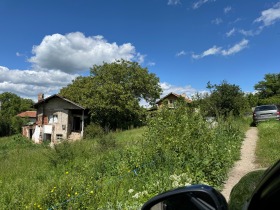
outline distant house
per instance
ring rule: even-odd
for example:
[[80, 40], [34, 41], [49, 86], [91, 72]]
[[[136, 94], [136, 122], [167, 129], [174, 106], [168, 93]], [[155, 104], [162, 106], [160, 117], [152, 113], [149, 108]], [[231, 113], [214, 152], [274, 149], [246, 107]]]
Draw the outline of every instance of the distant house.
[[[30, 129], [28, 133], [31, 134], [32, 132], [32, 139], [35, 143], [39, 143], [43, 141], [49, 141], [55, 144], [59, 142], [63, 139], [74, 140], [81, 139], [83, 138], [84, 128], [86, 116], [86, 109], [80, 105], [73, 102], [57, 94], [53, 95], [49, 97], [45, 98], [43, 94], [38, 94], [38, 102], [33, 105], [37, 109], [36, 116], [36, 123]], [[22, 134], [30, 138], [30, 135], [25, 135], [26, 133]]]
[[19, 117], [24, 118], [26, 119], [26, 123], [22, 128], [22, 134], [28, 138], [31, 139], [32, 137], [33, 132], [34, 132], [36, 120], [37, 111], [24, 111], [26, 112], [22, 112], [17, 115]]
[[22, 118], [26, 118], [28, 122], [32, 122], [35, 123], [36, 121], [36, 117], [37, 111], [24, 111], [26, 112], [22, 112], [17, 115], [18, 116]]
[[188, 98], [187, 98], [185, 94], [180, 95], [172, 92], [170, 93], [157, 101], [156, 104], [158, 108], [160, 108], [165, 105], [166, 105], [170, 108], [174, 108], [177, 100], [180, 98], [183, 98], [186, 102], [187, 103], [191, 103], [191, 100]]

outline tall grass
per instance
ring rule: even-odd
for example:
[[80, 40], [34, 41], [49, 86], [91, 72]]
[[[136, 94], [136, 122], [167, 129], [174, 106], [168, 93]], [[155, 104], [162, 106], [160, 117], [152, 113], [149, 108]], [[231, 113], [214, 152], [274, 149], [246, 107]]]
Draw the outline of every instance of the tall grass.
[[240, 122], [239, 124], [232, 118], [225, 119], [220, 119], [215, 124], [208, 122], [198, 113], [191, 109], [182, 106], [173, 110], [163, 109], [158, 113], [156, 117], [152, 119], [148, 125], [148, 129], [146, 136], [145, 148], [150, 151], [145, 155], [156, 164], [158, 170], [162, 169], [168, 178], [174, 173], [177, 174], [187, 173], [191, 184], [200, 183], [205, 183], [220, 188], [227, 175], [228, 170], [239, 157], [240, 148], [244, 135], [240, 128]]
[[201, 182], [209, 184], [218, 188], [226, 178], [227, 171], [239, 156], [239, 151], [244, 134], [240, 127], [241, 123], [233, 119], [221, 120], [215, 125], [209, 124], [197, 113], [182, 108], [177, 110], [164, 110], [148, 123], [147, 127], [114, 133], [98, 138], [79, 141], [71, 143], [65, 142], [56, 146], [52, 149], [43, 145], [35, 145], [20, 136], [0, 139], [0, 209], [109, 209], [139, 209], [144, 202], [158, 193], [180, 186]]
[[280, 125], [279, 121], [266, 121], [268, 122], [263, 122], [258, 124], [259, 138], [256, 150], [257, 162], [261, 167], [268, 167], [280, 159], [280, 152], [279, 154], [280, 148], [280, 135], [279, 133], [280, 129]]

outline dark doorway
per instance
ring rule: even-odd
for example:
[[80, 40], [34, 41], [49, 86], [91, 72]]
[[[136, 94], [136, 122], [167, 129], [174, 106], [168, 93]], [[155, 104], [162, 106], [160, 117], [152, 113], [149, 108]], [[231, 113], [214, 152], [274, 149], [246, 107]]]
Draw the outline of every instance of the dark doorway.
[[73, 131], [80, 131], [81, 126], [80, 123], [80, 117], [74, 117], [73, 122]]
[[32, 139], [33, 131], [33, 129], [29, 129], [29, 139]]
[[51, 134], [45, 134], [45, 140], [47, 141], [51, 141]]

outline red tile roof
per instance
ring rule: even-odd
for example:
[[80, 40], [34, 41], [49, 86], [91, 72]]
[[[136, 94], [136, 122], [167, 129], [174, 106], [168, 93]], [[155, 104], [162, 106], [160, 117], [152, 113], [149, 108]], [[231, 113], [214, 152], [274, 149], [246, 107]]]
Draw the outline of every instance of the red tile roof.
[[23, 117], [36, 118], [36, 116], [37, 112], [35, 111], [27, 111], [20, 113], [16, 116]]

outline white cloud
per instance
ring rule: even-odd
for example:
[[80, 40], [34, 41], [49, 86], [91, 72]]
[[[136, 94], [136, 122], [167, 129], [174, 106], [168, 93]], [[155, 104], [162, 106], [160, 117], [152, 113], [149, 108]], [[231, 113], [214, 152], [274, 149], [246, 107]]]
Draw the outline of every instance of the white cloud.
[[232, 9], [230, 6], [226, 6], [228, 7], [224, 8], [224, 12], [225, 14], [229, 13]]
[[[109, 43], [101, 36], [85, 37], [81, 32], [76, 32], [64, 35], [56, 34], [45, 36], [40, 44], [36, 46], [33, 46], [33, 56], [27, 60], [32, 63], [32, 69], [26, 70], [10, 69], [6, 67], [0, 66], [0, 93], [5, 92], [12, 92], [24, 98], [29, 98], [36, 100], [38, 92], [41, 92], [48, 96], [59, 92], [61, 88], [66, 86], [72, 82], [75, 78], [86, 71], [88, 72], [93, 65], [102, 65], [104, 61], [109, 63], [119, 59], [123, 59], [133, 61], [140, 63], [144, 62], [145, 56], [137, 52], [132, 44], [128, 43], [118, 45], [115, 43]], [[25, 56], [18, 52], [17, 51], [16, 56]]]
[[16, 52], [16, 56], [20, 57], [23, 56], [25, 55], [18, 52]]
[[224, 21], [220, 18], [217, 18], [213, 20], [212, 19], [211, 23], [214, 24], [218, 25], [222, 23]]
[[261, 12], [261, 16], [254, 20], [254, 23], [258, 23], [262, 24], [256, 29], [252, 30], [246, 30], [242, 29], [238, 30], [239, 33], [245, 36], [255, 36], [260, 34], [264, 28], [274, 24], [278, 21], [280, 20], [280, 2], [277, 2], [272, 8], [265, 10]]
[[29, 60], [33, 65], [35, 69], [51, 69], [60, 70], [69, 73], [77, 73], [82, 72], [87, 70], [95, 64], [100, 66], [104, 61], [109, 63], [119, 59], [132, 60], [136, 60], [142, 62], [144, 61], [144, 57], [140, 53], [136, 53], [135, 47], [131, 43], [127, 43], [120, 45], [115, 44], [117, 43], [110, 43], [105, 40], [102, 36], [98, 36], [86, 37], [81, 32], [75, 32], [64, 35], [56, 34], [45, 36], [40, 45], [34, 46], [32, 51], [34, 55]]
[[215, 46], [203, 52], [203, 57], [206, 56], [217, 54], [219, 51], [220, 53], [220, 47], [217, 47]]
[[236, 44], [232, 47], [227, 50], [223, 50], [221, 51], [222, 55], [226, 56], [235, 54], [241, 51], [247, 47], [249, 42], [248, 40], [244, 39], [243, 40]]
[[255, 22], [259, 22], [263, 24], [262, 27], [268, 26], [273, 24], [277, 21], [280, 20], [280, 2], [277, 2], [272, 8], [265, 10], [261, 12], [261, 16], [254, 21]]
[[140, 64], [142, 64], [144, 62], [146, 55], [143, 55], [139, 53], [137, 53], [135, 57], [135, 60]]
[[176, 5], [181, 4], [180, 0], [168, 0], [168, 5]]
[[149, 62], [148, 61], [147, 66], [155, 66], [157, 64], [154, 62]]
[[226, 36], [229, 37], [233, 35], [236, 31], [235, 27], [234, 29], [233, 27], [229, 32], [226, 33]]
[[261, 31], [262, 30], [256, 29], [258, 30], [252, 30], [236, 29], [234, 28], [225, 34], [227, 35], [225, 36], [229, 37], [236, 33], [239, 33], [245, 36], [252, 36], [259, 35]]
[[220, 54], [221, 50], [221, 47], [219, 47], [213, 46], [213, 47], [203, 52], [203, 53], [199, 55], [194, 54], [193, 53], [192, 58], [197, 59], [199, 59], [207, 56], [212, 55]]
[[11, 70], [5, 67], [0, 66], [0, 93], [7, 92], [12, 92], [24, 98], [31, 98], [35, 100], [38, 93], [41, 92], [45, 93], [47, 95], [51, 95], [55, 93], [58, 93], [60, 89], [70, 83], [74, 79], [79, 75], [71, 75], [60, 71], [54, 70], [45, 71], [33, 70]]
[[197, 91], [197, 90], [193, 88], [189, 85], [183, 86], [178, 86], [172, 85], [166, 82], [162, 82], [164, 83], [160, 83], [160, 85], [163, 91], [161, 97], [162, 97], [170, 93], [171, 92], [178, 94], [183, 94], [183, 93], [187, 95], [189, 97], [190, 97], [196, 93]]
[[198, 0], [200, 1], [195, 1], [197, 2], [193, 3], [193, 9], [197, 9], [208, 2], [214, 2], [217, 0]]
[[237, 18], [233, 21], [228, 23], [231, 24], [235, 24], [243, 20], [241, 18]]
[[257, 31], [250, 30], [246, 30], [242, 29], [238, 31], [240, 32], [239, 33], [245, 36], [254, 36], [260, 34], [261, 30], [255, 30]]
[[179, 52], [176, 54], [177, 57], [186, 55], [186, 52], [183, 50]]
[[200, 54], [192, 54], [192, 58], [196, 59], [200, 59], [207, 56], [214, 55], [221, 55], [226, 56], [235, 54], [241, 51], [247, 47], [249, 42], [248, 40], [244, 39], [243, 40], [226, 50], [227, 49], [222, 49], [222, 47], [213, 46], [213, 47], [207, 50]]

